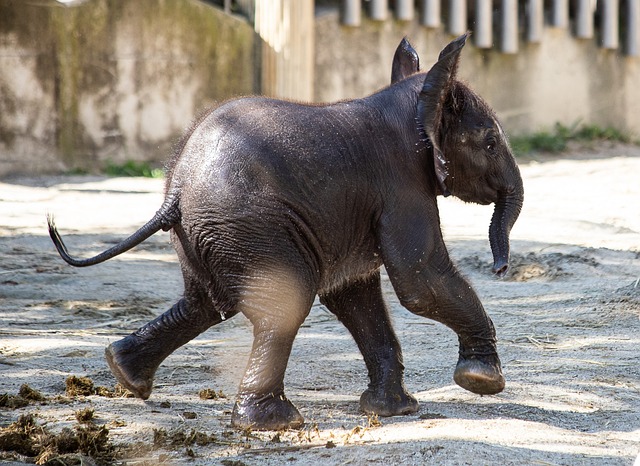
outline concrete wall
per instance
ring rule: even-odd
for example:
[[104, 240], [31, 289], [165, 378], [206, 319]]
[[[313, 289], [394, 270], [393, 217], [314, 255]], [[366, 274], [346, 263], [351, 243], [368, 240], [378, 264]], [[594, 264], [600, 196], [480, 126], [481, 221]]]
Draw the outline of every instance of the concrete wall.
[[74, 7], [65, 7], [54, 1], [0, 0], [0, 174], [54, 172], [75, 169], [95, 169], [108, 161], [119, 162], [130, 159], [160, 161], [168, 159], [172, 145], [199, 110], [234, 95], [254, 93], [254, 30], [246, 21], [229, 16], [217, 9], [195, 0], [93, 0]]
[[[580, 40], [571, 36], [569, 30], [546, 27], [540, 44], [521, 43], [519, 52], [512, 55], [474, 48], [472, 41], [464, 48], [459, 76], [466, 81], [495, 108], [507, 130], [513, 133], [525, 134], [552, 127], [557, 121], [569, 125], [580, 122], [614, 127], [640, 137], [640, 58], [624, 57], [619, 51], [600, 49], [595, 40]], [[407, 36], [420, 55], [422, 69], [427, 70], [435, 61], [441, 48], [453, 38], [441, 29], [430, 29], [419, 25], [417, 21], [409, 22], [390, 20], [380, 22], [363, 19], [360, 26], [352, 28], [340, 25], [338, 10], [328, 9], [318, 13], [316, 21], [316, 52], [315, 99], [319, 101], [330, 101], [367, 95], [389, 83], [393, 53], [403, 36]]]
[[[59, 172], [74, 169], [96, 170], [109, 161], [141, 160], [162, 161], [168, 158], [172, 145], [199, 110], [228, 97], [261, 92], [261, 66], [257, 51], [264, 53], [264, 45], [248, 20], [225, 15], [222, 11], [198, 0], [91, 0], [69, 8], [53, 0], [0, 0], [0, 174]], [[528, 133], [551, 127], [557, 122], [569, 125], [580, 122], [611, 126], [640, 137], [640, 58], [625, 57], [619, 52], [599, 48], [595, 40], [577, 40], [567, 30], [546, 26], [540, 44], [520, 43], [519, 53], [512, 55], [475, 48], [470, 42], [463, 53], [460, 75], [494, 106], [510, 133]], [[428, 69], [451, 37], [440, 28], [428, 29], [413, 21], [372, 21], [364, 18], [359, 28], [341, 26], [337, 8], [317, 8], [313, 33], [313, 100], [323, 102], [364, 96], [389, 84], [392, 55], [401, 38], [406, 35], [418, 50], [423, 69]]]

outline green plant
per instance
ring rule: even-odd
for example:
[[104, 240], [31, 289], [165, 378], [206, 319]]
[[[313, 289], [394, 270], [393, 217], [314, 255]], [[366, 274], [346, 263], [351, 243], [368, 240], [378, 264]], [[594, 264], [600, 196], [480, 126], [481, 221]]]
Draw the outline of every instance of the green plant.
[[512, 137], [510, 143], [513, 151], [516, 156], [520, 156], [539, 151], [543, 152], [558, 153], [566, 150], [569, 141], [590, 142], [603, 140], [616, 141], [626, 143], [631, 143], [631, 138], [619, 130], [610, 127], [604, 128], [594, 125], [580, 125], [576, 123], [570, 126], [566, 126], [557, 122], [552, 131], [540, 131], [529, 135]]
[[567, 139], [555, 133], [551, 133], [546, 131], [541, 131], [528, 136], [516, 137], [512, 138], [511, 143], [512, 148], [516, 155], [523, 155], [531, 152], [538, 151], [551, 152], [555, 153], [563, 151], [566, 147]]
[[120, 164], [116, 164], [112, 162], [108, 162], [105, 168], [105, 173], [110, 176], [140, 177], [157, 178], [163, 177], [164, 173], [162, 169], [154, 168], [147, 162], [138, 162], [130, 160]]
[[603, 140], [608, 140], [626, 143], [631, 142], [631, 138], [627, 135], [616, 129], [611, 127], [603, 128], [593, 125], [585, 125], [575, 132], [575, 139], [584, 141]]

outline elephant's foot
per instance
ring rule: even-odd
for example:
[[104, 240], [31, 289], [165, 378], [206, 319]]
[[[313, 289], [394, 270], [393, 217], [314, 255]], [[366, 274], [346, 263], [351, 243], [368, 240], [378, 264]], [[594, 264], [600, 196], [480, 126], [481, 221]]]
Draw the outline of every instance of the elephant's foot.
[[133, 393], [135, 396], [144, 400], [148, 399], [151, 394], [155, 372], [161, 361], [152, 360], [149, 356], [145, 356], [141, 354], [133, 336], [132, 335], [113, 343], [108, 346], [105, 351], [106, 360], [111, 371], [120, 384]]
[[504, 389], [505, 381], [499, 361], [496, 356], [496, 362], [485, 362], [478, 359], [468, 358], [460, 358], [457, 364], [454, 374], [454, 381], [463, 388], [477, 394], [484, 395], [490, 395], [499, 393]]
[[360, 408], [364, 413], [371, 414], [375, 414], [384, 417], [412, 414], [418, 411], [419, 407], [418, 401], [402, 387], [392, 389], [374, 388], [370, 387], [361, 395], [360, 402]]
[[282, 393], [278, 395], [269, 395], [265, 397], [257, 399], [253, 397], [240, 398], [235, 404], [232, 415], [232, 426], [243, 429], [250, 428], [254, 430], [272, 430], [295, 429], [302, 427], [304, 424], [304, 419], [297, 409]]

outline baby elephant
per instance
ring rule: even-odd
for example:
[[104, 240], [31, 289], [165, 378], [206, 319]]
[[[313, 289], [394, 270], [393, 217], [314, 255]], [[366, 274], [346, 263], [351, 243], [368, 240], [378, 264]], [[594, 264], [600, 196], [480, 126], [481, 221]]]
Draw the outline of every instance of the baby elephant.
[[477, 394], [496, 394], [505, 384], [497, 351], [495, 329], [473, 289], [452, 264], [441, 234], [436, 196], [453, 194], [465, 201], [496, 205], [490, 227], [490, 242], [494, 258], [493, 271], [501, 277], [508, 268], [510, 231], [524, 202], [522, 180], [500, 124], [488, 104], [455, 77], [459, 57], [466, 40], [465, 34], [446, 46], [428, 73], [419, 72], [417, 53], [404, 39], [394, 55], [391, 85], [369, 97], [327, 105], [309, 105], [260, 97], [234, 99], [210, 111], [185, 135], [167, 168], [165, 201], [152, 219], [129, 238], [91, 259], [71, 258], [50, 217], [49, 233], [63, 260], [78, 267], [100, 263], [132, 248], [160, 230], [171, 231], [171, 240], [179, 257], [184, 279], [184, 297], [165, 313], [106, 349], [106, 360], [118, 381], [142, 400], [150, 396], [156, 369], [172, 352], [201, 333], [237, 313], [243, 313], [254, 326], [254, 343], [232, 414], [233, 426], [268, 430], [300, 427], [304, 418], [285, 395], [283, 378], [294, 339], [316, 296], [348, 328], [364, 357], [370, 381], [359, 402], [362, 411], [388, 417], [417, 412], [418, 402], [405, 388], [403, 358], [381, 291], [380, 267], [384, 265], [401, 304], [413, 313], [441, 322], [459, 335], [459, 358], [453, 377], [458, 385]]

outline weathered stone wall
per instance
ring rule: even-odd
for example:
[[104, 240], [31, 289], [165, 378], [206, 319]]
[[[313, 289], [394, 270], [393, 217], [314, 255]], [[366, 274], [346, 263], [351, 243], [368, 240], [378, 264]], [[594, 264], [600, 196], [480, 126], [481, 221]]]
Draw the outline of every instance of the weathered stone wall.
[[[0, 0], [0, 174], [57, 172], [75, 169], [97, 170], [109, 160], [116, 163], [128, 160], [164, 161], [170, 154], [172, 145], [200, 110], [229, 97], [260, 92], [263, 71], [257, 51], [264, 49], [251, 24], [198, 0], [90, 0], [68, 8], [53, 0]], [[492, 104], [511, 133], [526, 133], [552, 127], [557, 121], [569, 126], [577, 122], [611, 126], [640, 137], [640, 60], [599, 48], [595, 40], [576, 40], [567, 29], [546, 28], [541, 44], [521, 43], [519, 54], [509, 55], [473, 48], [472, 40], [463, 53], [460, 76]], [[417, 21], [373, 21], [364, 19], [358, 28], [341, 26], [337, 9], [317, 9], [313, 31], [313, 100], [323, 102], [364, 96], [389, 84], [392, 55], [401, 38], [406, 35], [418, 50], [424, 70], [435, 61], [440, 50], [452, 38], [440, 29], [423, 28]]]
[[[543, 39], [540, 44], [521, 43], [518, 54], [510, 55], [474, 48], [472, 39], [463, 52], [459, 76], [466, 81], [495, 108], [507, 130], [513, 133], [525, 134], [551, 127], [557, 122], [570, 125], [580, 122], [614, 127], [640, 137], [640, 59], [623, 56], [619, 51], [600, 49], [595, 40], [579, 40], [571, 36], [569, 29], [545, 28]], [[363, 19], [361, 26], [353, 28], [341, 26], [338, 11], [329, 9], [316, 16], [316, 69], [314, 94], [317, 101], [329, 101], [363, 96], [389, 84], [392, 59], [395, 49], [403, 36], [407, 36], [420, 55], [421, 67], [426, 70], [434, 63], [442, 47], [453, 38], [440, 29], [430, 29], [420, 26], [417, 21], [403, 22], [390, 19], [382, 22]]]
[[76, 169], [93, 170], [110, 161], [138, 160], [163, 161], [170, 155], [172, 144], [198, 112], [216, 101], [254, 92], [254, 30], [246, 21], [232, 17], [213, 7], [195, 0], [93, 0], [70, 8], [53, 1], [26, 2], [22, 0], [0, 0], [0, 176], [15, 173], [53, 172]]

